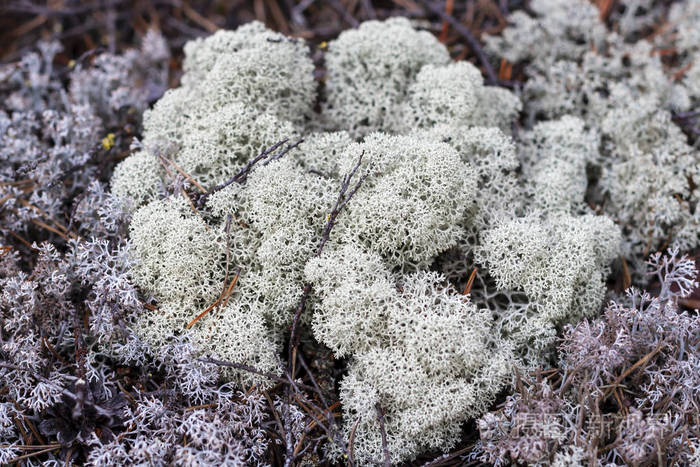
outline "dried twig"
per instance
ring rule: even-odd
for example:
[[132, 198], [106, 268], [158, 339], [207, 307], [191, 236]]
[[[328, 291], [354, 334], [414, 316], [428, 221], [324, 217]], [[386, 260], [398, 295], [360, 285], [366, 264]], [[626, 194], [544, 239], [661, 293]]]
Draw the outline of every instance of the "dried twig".
[[227, 302], [240, 275], [240, 268], [236, 273], [233, 279], [226, 290], [220, 295], [216, 301], [199, 314], [186, 325], [186, 329], [190, 329], [193, 325], [210, 312], [225, 299], [227, 304]]
[[646, 363], [654, 356], [666, 345], [664, 342], [660, 342], [653, 350], [644, 356], [640, 359], [634, 364], [626, 370], [611, 383], [605, 393], [602, 399], [606, 399], [619, 384], [628, 376], [638, 368]]
[[467, 295], [470, 293], [473, 286], [477, 271], [477, 268], [474, 268], [467, 282], [463, 291], [463, 295]]
[[10, 460], [7, 465], [10, 465], [22, 461], [22, 460], [37, 456], [45, 453], [60, 449], [60, 445], [53, 447], [49, 447], [35, 452], [22, 455]]
[[323, 406], [327, 413], [331, 411], [324, 396], [323, 392], [317, 382], [300, 352], [297, 356], [302, 366], [309, 376], [309, 377], [317, 395]]
[[[197, 205], [201, 208], [205, 204], [207, 199], [213, 194], [224, 189], [236, 181], [240, 183], [244, 182], [251, 170], [257, 163], [266, 158], [281, 146], [290, 140], [286, 138], [265, 149], [257, 156], [251, 160], [238, 172], [226, 181], [216, 186], [200, 195], [197, 201]], [[281, 153], [283, 155], [291, 149], [291, 147]], [[291, 146], [295, 147], [302, 141], [299, 141]], [[282, 156], [273, 155], [272, 158], [278, 158]]]
[[359, 22], [348, 12], [338, 0], [329, 0], [328, 4], [335, 10], [340, 14], [340, 15], [351, 27], [356, 28], [359, 26]]
[[195, 23], [206, 30], [210, 33], [216, 32], [219, 28], [219, 26], [204, 16], [203, 16], [188, 4], [188, 2], [182, 2], [182, 9], [186, 16]]
[[286, 431], [279, 417], [278, 411], [275, 407], [273, 402], [269, 395], [265, 390], [263, 393], [268, 402], [281, 435], [282, 435], [282, 439], [286, 439], [287, 437]]
[[[288, 378], [283, 378], [274, 374], [262, 371], [252, 366], [239, 363], [215, 359], [213, 358], [200, 358], [198, 360], [204, 363], [214, 364], [220, 366], [224, 366], [248, 372], [262, 376], [272, 381], [279, 383], [288, 385], [290, 382]], [[315, 389], [302, 383], [292, 383], [295, 385], [304, 389], [313, 391]]]
[[[302, 408], [306, 411], [327, 434], [329, 439], [340, 447], [347, 456], [347, 449], [344, 441], [335, 427], [336, 423], [331, 411], [336, 405], [330, 406], [326, 412], [319, 407], [312, 401], [305, 396], [299, 389], [300, 386], [308, 389], [308, 386], [295, 382], [291, 375], [290, 371], [286, 370], [282, 364], [281, 366], [289, 384], [287, 387], [287, 408], [291, 403], [291, 390], [294, 390], [294, 397]], [[327, 426], [315, 415], [326, 413], [330, 424]]]
[[275, 154], [261, 162], [261, 166], [265, 166], [271, 162], [279, 159], [288, 153], [288, 152], [297, 147], [304, 142], [304, 139], [299, 139], [294, 143], [289, 145], [283, 150], [276, 154]]
[[[335, 204], [330, 213], [327, 221], [322, 232], [320, 240], [315, 253], [315, 257], [320, 257], [324, 247], [330, 237], [331, 232], [338, 216], [346, 206], [349, 201], [356, 193], [370, 172], [363, 174], [353, 188], [350, 190], [350, 183], [360, 166], [364, 155], [364, 151], [360, 155], [356, 164], [353, 168], [343, 179], [338, 197]], [[296, 310], [291, 330], [289, 345], [289, 353], [290, 359], [293, 354], [293, 349], [298, 345], [296, 331], [301, 314], [305, 307], [306, 302], [311, 291], [311, 285], [307, 283], [304, 287], [300, 303]]]
[[226, 220], [225, 226], [226, 242], [226, 254], [225, 271], [225, 275], [222, 293], [225, 293], [226, 284], [228, 283], [229, 274], [230, 254], [230, 230], [232, 218], [232, 214], [228, 214]]
[[182, 169], [176, 162], [167, 158], [161, 154], [158, 154], [158, 156], [162, 161], [166, 162], [176, 169], [179, 173], [192, 183], [201, 193], [205, 193], [206, 191], [202, 185], [193, 177]]
[[334, 206], [329, 215], [328, 220], [323, 230], [319, 244], [315, 253], [315, 257], [320, 257], [324, 247], [330, 236], [330, 233], [335, 224], [337, 217], [346, 206], [350, 199], [353, 197], [369, 174], [369, 172], [364, 173], [352, 189], [348, 192], [349, 187], [352, 179], [360, 167], [364, 154], [364, 150], [358, 158], [358, 161], [349, 174], [344, 177], [339, 195]]
[[[334, 429], [335, 421], [329, 410], [322, 393], [306, 364], [297, 351], [298, 342], [297, 327], [311, 290], [311, 284], [306, 283], [304, 287], [300, 303], [296, 310], [291, 329], [288, 352], [288, 362], [287, 367], [284, 371], [290, 383], [286, 390], [288, 407], [291, 403], [291, 390], [295, 389], [295, 398], [299, 401], [300, 394], [294, 381], [295, 365], [296, 359], [299, 358], [310, 377], [313, 385], [327, 410], [323, 411], [310, 401], [305, 401], [314, 408], [320, 413], [327, 413], [329, 426], [327, 427], [317, 419], [317, 423], [328, 433], [330, 439], [345, 451], [347, 450], [343, 442], [334, 438], [338, 431]], [[343, 179], [338, 197], [330, 213], [321, 235], [319, 243], [315, 252], [316, 257], [320, 256], [329, 238], [337, 217], [357, 191], [364, 181], [368, 173], [364, 174], [351, 189], [350, 184], [361, 164], [364, 153], [362, 153], [353, 169]], [[294, 450], [286, 456], [288, 462], [294, 459]], [[291, 446], [288, 442], [286, 450], [290, 451]], [[285, 410], [285, 419], [289, 414]], [[348, 457], [351, 464], [352, 460]]]
[[488, 60], [479, 42], [469, 29], [451, 15], [438, 6], [427, 0], [421, 0], [421, 2], [429, 10], [451, 25], [457, 33], [463, 37], [482, 65], [486, 74], [487, 84], [500, 84], [499, 80], [492, 66]]
[[361, 0], [361, 2], [362, 6], [366, 13], [368, 19], [377, 19], [377, 15], [375, 10], [372, 4], [371, 0]]
[[353, 425], [349, 436], [348, 443], [348, 459], [351, 464], [354, 463], [354, 441], [356, 430], [358, 426], [361, 419], [359, 417]]
[[[449, 28], [449, 23], [445, 20], [443, 20], [440, 33], [439, 40], [440, 42], [445, 43], [447, 39]], [[454, 6], [454, 0], [446, 0], [445, 5], [445, 12], [450, 15], [452, 15]]]
[[391, 457], [387, 442], [387, 437], [385, 425], [384, 411], [378, 401], [375, 406], [377, 419], [379, 423], [380, 427], [380, 431], [383, 451], [384, 455], [384, 467], [391, 467]]

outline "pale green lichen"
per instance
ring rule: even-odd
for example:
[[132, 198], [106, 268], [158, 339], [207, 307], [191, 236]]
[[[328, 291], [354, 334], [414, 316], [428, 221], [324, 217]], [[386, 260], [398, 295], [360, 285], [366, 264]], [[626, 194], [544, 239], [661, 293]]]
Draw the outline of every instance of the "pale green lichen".
[[436, 273], [422, 272], [395, 276], [383, 264], [381, 257], [363, 252], [360, 247], [350, 244], [307, 263], [306, 274], [321, 299], [313, 322], [315, 336], [341, 356], [352, 350], [352, 359], [348, 374], [340, 385], [346, 424], [346, 435], [355, 430], [357, 459], [361, 464], [382, 456], [382, 442], [377, 420], [377, 406], [386, 411], [388, 447], [394, 462], [412, 458], [425, 449], [447, 449], [457, 441], [461, 422], [485, 410], [508, 378], [510, 354], [507, 344], [491, 348], [487, 336], [491, 325], [489, 312], [477, 309], [469, 299], [445, 284], [445, 278]]
[[199, 91], [202, 97], [201, 105], [208, 109], [217, 109], [233, 101], [238, 102], [249, 108], [262, 113], [268, 113], [297, 124], [302, 124], [311, 114], [315, 98], [316, 86], [313, 76], [313, 65], [308, 48], [304, 41], [292, 39], [268, 29], [260, 22], [251, 22], [233, 31], [221, 30], [204, 39], [198, 39], [187, 44], [185, 52], [183, 85], [187, 88]]
[[290, 123], [268, 114], [262, 114], [235, 101], [200, 119], [197, 123], [182, 139], [182, 147], [176, 158], [181, 168], [205, 187], [210, 188], [228, 179], [242, 169], [245, 164], [265, 149], [286, 138], [293, 138], [296, 132]]
[[[523, 291], [529, 300], [529, 306], [522, 312], [507, 309], [503, 312], [496, 312], [500, 327], [513, 341], [521, 352], [529, 353], [528, 346], [546, 350], [556, 336], [555, 329], [565, 323], [577, 321], [598, 311], [602, 305], [606, 289], [605, 280], [608, 274], [608, 265], [618, 254], [621, 241], [620, 231], [608, 217], [588, 215], [577, 217], [566, 214], [556, 214], [543, 218], [533, 217], [504, 220], [495, 227], [484, 232], [481, 244], [477, 251], [477, 260], [486, 266], [495, 279], [499, 289]], [[526, 360], [526, 365], [539, 363]]]
[[457, 152], [446, 143], [420, 139], [412, 136], [390, 136], [376, 133], [366, 137], [363, 143], [350, 145], [341, 156], [340, 165], [347, 171], [362, 153], [363, 161], [372, 174], [365, 180], [363, 188], [353, 199], [336, 231], [339, 238], [346, 242], [355, 241], [363, 243], [368, 250], [380, 253], [391, 266], [407, 269], [425, 267], [439, 253], [454, 245], [463, 232], [459, 222], [475, 199], [476, 182], [473, 168], [461, 161]]
[[411, 84], [424, 65], [447, 65], [450, 60], [447, 49], [428, 31], [416, 31], [406, 18], [396, 17], [383, 22], [375, 21], [364, 22], [358, 29], [345, 31], [335, 40], [330, 42], [325, 56], [328, 73], [326, 84], [327, 102], [323, 110], [324, 117], [334, 129], [349, 131], [352, 136], [364, 135], [377, 130], [391, 131], [402, 126], [400, 107]]
[[[601, 164], [598, 133], [587, 128], [583, 119], [567, 117], [526, 130], [518, 147], [508, 135], [521, 109], [520, 99], [508, 90], [485, 86], [478, 70], [467, 62], [451, 63], [446, 49], [429, 33], [415, 30], [407, 19], [395, 18], [384, 22], [370, 21], [330, 42], [325, 58], [328, 75], [320, 114], [313, 114], [316, 92], [307, 46], [301, 41], [286, 38], [256, 23], [187, 44], [182, 87], [169, 92], [145, 115], [144, 149], [120, 164], [111, 183], [115, 194], [130, 199], [135, 210], [130, 236], [139, 264], [131, 274], [140, 288], [156, 300], [158, 311], [142, 316], [135, 329], [156, 347], [185, 332], [203, 355], [216, 356], [272, 373], [279, 371], [278, 354], [306, 285], [313, 287], [302, 318], [317, 340], [350, 363], [341, 384], [344, 435], [354, 432], [356, 459], [363, 463], [383, 457], [376, 404], [386, 411], [386, 430], [393, 462], [412, 459], [426, 449], [447, 449], [456, 442], [463, 422], [487, 409], [510, 378], [512, 364], [530, 368], [549, 355], [559, 325], [592, 314], [601, 304], [609, 263], [617, 253], [620, 233], [607, 217], [591, 215], [585, 203], [587, 166]], [[343, 179], [358, 163], [362, 185], [336, 219], [321, 255], [317, 249]], [[269, 155], [244, 174], [231, 178], [266, 148], [287, 138], [289, 143], [305, 140], [283, 157]], [[448, 281], [466, 276], [477, 263], [480, 269], [479, 284], [471, 296], [458, 293]], [[241, 386], [270, 384], [261, 377], [232, 369], [227, 376]], [[573, 36], [595, 37], [596, 32], [572, 31]], [[518, 296], [507, 304], [493, 297]], [[564, 27], [556, 21], [548, 26], [554, 32]]]
[[[113, 194], [122, 199], [129, 199], [137, 206], [144, 204], [156, 199], [161, 188], [164, 169], [155, 156], [146, 151], [140, 151], [130, 156], [117, 166], [114, 171], [111, 184]], [[140, 175], [134, 178], [134, 174]]]
[[[532, 195], [536, 203], [550, 210], [552, 206], [570, 204], [586, 193], [586, 202], [597, 207], [616, 221], [624, 231], [623, 252], [634, 273], [643, 271], [642, 258], [651, 252], [669, 245], [690, 249], [700, 244], [700, 226], [697, 213], [700, 190], [697, 183], [698, 149], [690, 146], [686, 137], [672, 119], [673, 113], [684, 113], [696, 108], [700, 100], [695, 84], [697, 69], [694, 64], [699, 49], [697, 27], [700, 8], [696, 0], [671, 7], [667, 31], [652, 38], [629, 43], [619, 34], [606, 32], [593, 5], [588, 1], [538, 0], [531, 5], [538, 16], [533, 18], [521, 13], [512, 15], [513, 24], [500, 36], [487, 39], [490, 50], [512, 61], [528, 60], [524, 71], [529, 76], [523, 92], [524, 109], [530, 120], [579, 117], [586, 132], [599, 135], [598, 153], [587, 159], [583, 170], [547, 157], [531, 170], [538, 173]], [[678, 69], [667, 70], [658, 49], [677, 49]], [[632, 2], [624, 8], [638, 11], [639, 2]], [[568, 196], [559, 197], [555, 192], [565, 195], [567, 183], [572, 183]], [[546, 40], [547, 34], [558, 39]], [[535, 42], [542, 46], [530, 47]]]

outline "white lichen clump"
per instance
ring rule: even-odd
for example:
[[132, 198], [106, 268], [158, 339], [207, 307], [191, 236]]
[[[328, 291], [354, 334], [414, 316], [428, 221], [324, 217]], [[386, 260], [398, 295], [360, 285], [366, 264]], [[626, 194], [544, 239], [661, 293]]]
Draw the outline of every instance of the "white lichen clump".
[[520, 351], [527, 353], [529, 345], [543, 349], [550, 345], [556, 336], [556, 328], [592, 315], [599, 310], [605, 295], [606, 287], [605, 280], [609, 272], [607, 266], [619, 253], [620, 235], [619, 230], [609, 218], [590, 215], [575, 217], [568, 214], [559, 214], [542, 218], [524, 218], [505, 220], [494, 228], [486, 232], [477, 256], [491, 271], [500, 290], [521, 290], [531, 302], [525, 314], [511, 312], [497, 313], [496, 321], [502, 332], [510, 337]]
[[313, 321], [313, 334], [339, 356], [353, 355], [348, 375], [340, 385], [347, 436], [354, 428], [358, 458], [363, 462], [383, 456], [377, 413], [380, 408], [387, 411], [388, 446], [394, 461], [410, 458], [427, 449], [448, 449], [459, 439], [461, 422], [485, 410], [509, 377], [509, 346], [492, 347], [487, 338], [491, 323], [489, 311], [477, 309], [467, 296], [462, 295], [446, 284], [446, 279], [439, 274], [424, 271], [403, 275], [393, 274], [379, 255], [365, 252], [356, 245], [348, 244], [306, 264], [306, 275], [321, 299]]
[[[696, 0], [680, 3], [670, 9], [668, 26], [651, 42], [643, 39], [630, 44], [620, 35], [607, 31], [593, 3], [583, 0], [535, 0], [530, 7], [539, 15], [534, 18], [523, 12], [514, 13], [509, 19], [512, 23], [501, 35], [487, 38], [486, 42], [491, 52], [512, 62], [527, 61], [526, 72], [528, 80], [523, 91], [524, 110], [530, 120], [580, 117], [583, 130], [600, 137], [600, 142], [589, 146], [587, 159], [575, 171], [586, 170], [596, 178], [588, 200], [623, 228], [622, 251], [634, 271], [643, 272], [643, 256], [671, 245], [688, 250], [700, 245], [700, 201], [698, 149], [689, 145], [686, 137], [672, 119], [674, 113], [681, 115], [694, 109], [700, 104], [700, 38], [698, 34], [700, 3]], [[621, 27], [628, 31], [641, 30], [658, 12], [645, 6], [651, 2], [625, 2], [625, 17]], [[544, 170], [538, 177], [542, 188], [565, 180], [554, 173], [573, 173], [571, 163], [558, 162], [554, 166], [551, 159], [541, 167], [533, 167], [533, 171]], [[678, 68], [668, 71], [662, 61], [662, 50], [678, 49]], [[546, 205], [564, 203], [566, 199], [556, 200], [538, 188], [533, 195]], [[586, 180], [577, 175], [570, 192], [586, 190]]]
[[326, 80], [327, 100], [323, 114], [331, 126], [348, 131], [355, 137], [377, 130], [391, 131], [403, 124], [400, 109], [408, 89], [425, 64], [440, 66], [450, 64], [450, 57], [445, 47], [428, 31], [416, 32], [406, 18], [393, 18], [385, 22], [369, 21], [362, 24], [358, 29], [345, 31], [335, 40], [330, 43], [325, 57], [329, 75]]
[[[592, 314], [602, 305], [610, 262], [619, 254], [619, 230], [609, 218], [595, 215], [586, 203], [588, 166], [601, 163], [600, 132], [588, 127], [585, 118], [572, 116], [539, 125], [525, 134], [519, 149], [508, 134], [522, 107], [514, 93], [485, 85], [478, 69], [466, 62], [452, 63], [446, 48], [427, 32], [415, 30], [407, 19], [397, 18], [384, 22], [370, 21], [330, 42], [325, 58], [328, 74], [320, 114], [313, 111], [318, 95], [306, 43], [274, 33], [257, 22], [186, 44], [183, 85], [165, 94], [144, 116], [144, 140], [135, 153], [116, 168], [111, 191], [132, 205], [130, 236], [137, 262], [131, 277], [156, 308], [140, 318], [134, 330], [156, 348], [188, 336], [202, 354], [250, 366], [268, 374], [280, 372], [280, 352], [306, 286], [312, 290], [301, 320], [312, 329], [314, 338], [350, 363], [340, 391], [346, 439], [353, 437], [355, 460], [363, 465], [384, 455], [377, 411], [384, 410], [388, 445], [394, 462], [412, 459], [427, 449], [448, 449], [458, 441], [461, 423], [484, 412], [510, 379], [512, 366], [531, 367], [547, 356], [559, 326]], [[360, 161], [356, 176], [364, 182], [343, 209], [320, 252], [323, 231], [343, 180]], [[564, 29], [576, 40], [588, 41], [598, 30], [566, 28], [566, 18], [555, 18], [546, 25], [551, 34]], [[236, 369], [226, 375], [240, 387], [272, 385], [264, 376]], [[472, 295], [459, 293], [449, 280], [463, 281], [477, 265], [480, 279]], [[490, 300], [495, 294], [522, 294], [525, 307]], [[250, 168], [251, 160], [274, 145], [275, 149]], [[583, 49], [572, 46], [563, 56], [573, 57]], [[579, 16], [594, 24], [584, 8]]]

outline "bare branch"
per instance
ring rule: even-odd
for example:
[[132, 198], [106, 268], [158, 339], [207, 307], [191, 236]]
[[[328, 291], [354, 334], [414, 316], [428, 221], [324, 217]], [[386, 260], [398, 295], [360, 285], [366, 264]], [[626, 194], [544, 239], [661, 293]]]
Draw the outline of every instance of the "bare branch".
[[353, 178], [360, 166], [364, 155], [364, 150], [360, 155], [356, 164], [353, 168], [350, 173], [345, 176], [341, 185], [341, 190], [334, 206], [330, 213], [326, 224], [322, 233], [320, 241], [315, 254], [316, 257], [320, 257], [324, 247], [330, 236], [330, 233], [335, 224], [336, 218], [345, 207], [350, 199], [353, 197], [365, 180], [369, 172], [364, 173], [349, 193], [347, 193], [349, 188], [351, 179]]
[[382, 444], [382, 448], [384, 453], [384, 467], [391, 467], [391, 457], [387, 442], [387, 437], [385, 425], [384, 411], [378, 401], [375, 406], [377, 417], [380, 427], [380, 431]]
[[292, 149], [297, 147], [303, 142], [303, 138], [288, 146], [278, 154], [272, 154], [281, 146], [290, 140], [286, 138], [265, 149], [258, 155], [247, 163], [242, 169], [226, 181], [216, 186], [199, 196], [197, 200], [197, 205], [201, 208], [212, 194], [222, 190], [235, 182], [243, 183], [255, 165], [262, 160], [268, 158], [262, 165], [265, 165], [273, 160], [277, 160], [286, 154]]
[[273, 155], [261, 163], [262, 166], [265, 166], [271, 162], [279, 159], [288, 153], [288, 152], [297, 147], [304, 142], [304, 139], [300, 139], [292, 144], [288, 145], [285, 149], [278, 153]]
[[[271, 380], [285, 385], [290, 384], [289, 379], [280, 377], [271, 373], [268, 373], [251, 366], [239, 363], [226, 361], [210, 358], [200, 358], [199, 361], [206, 363], [229, 367], [244, 371], [260, 375]], [[304, 389], [313, 391], [315, 389], [302, 383], [291, 383], [296, 386], [304, 388]]]
[[499, 80], [492, 66], [488, 60], [479, 42], [469, 29], [460, 22], [453, 16], [445, 11], [440, 7], [427, 0], [421, 0], [421, 3], [434, 14], [438, 15], [442, 20], [448, 23], [463, 37], [482, 65], [487, 76], [487, 80], [488, 84], [499, 84]]
[[311, 371], [300, 352], [298, 352], [297, 356], [302, 366], [305, 370], [309, 376], [312, 384], [319, 399], [322, 403], [325, 410], [330, 413], [329, 405], [328, 405], [322, 390], [317, 383]]
[[354, 463], [354, 440], [357, 428], [361, 419], [359, 417], [353, 425], [349, 436], [348, 443], [348, 460], [350, 464]]
[[[334, 226], [337, 218], [349, 201], [355, 194], [368, 176], [369, 172], [363, 174], [352, 189], [348, 192], [350, 186], [350, 182], [360, 167], [364, 154], [364, 150], [358, 158], [357, 162], [353, 168], [343, 179], [338, 197], [329, 215], [325, 226], [322, 232], [320, 240], [315, 253], [315, 257], [320, 257], [324, 247], [330, 237], [330, 233]], [[299, 320], [302, 313], [305, 308], [306, 302], [311, 291], [311, 285], [307, 283], [304, 287], [300, 303], [296, 310], [291, 330], [289, 346], [290, 369], [291, 367], [291, 359], [293, 354], [293, 350], [298, 345], [297, 330]]]

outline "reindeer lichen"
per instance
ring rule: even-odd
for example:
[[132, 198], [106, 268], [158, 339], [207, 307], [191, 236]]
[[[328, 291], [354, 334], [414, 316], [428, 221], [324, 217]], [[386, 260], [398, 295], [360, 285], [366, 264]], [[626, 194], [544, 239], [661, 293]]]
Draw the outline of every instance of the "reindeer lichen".
[[[224, 374], [239, 385], [268, 383], [261, 374], [279, 375], [278, 351], [291, 328], [293, 342], [298, 324], [309, 325], [316, 340], [348, 360], [348, 372], [340, 384], [344, 417], [342, 431], [347, 440], [354, 433], [356, 459], [364, 463], [382, 456], [383, 444], [377, 410], [381, 409], [393, 462], [411, 459], [428, 449], [446, 449], [455, 444], [463, 422], [484, 412], [510, 378], [512, 364], [530, 368], [550, 354], [558, 327], [592, 314], [601, 306], [610, 262], [619, 252], [619, 229], [606, 217], [593, 215], [585, 202], [588, 165], [600, 164], [599, 135], [574, 116], [541, 124], [524, 133], [520, 147], [508, 135], [522, 105], [513, 92], [485, 85], [477, 68], [466, 62], [451, 62], [444, 46], [428, 33], [415, 30], [407, 19], [368, 22], [330, 42], [325, 58], [328, 75], [319, 114], [313, 112], [316, 99], [308, 50], [303, 41], [285, 38], [256, 23], [187, 44], [182, 88], [169, 91], [145, 116], [144, 147], [116, 169], [112, 192], [130, 200], [135, 211], [130, 236], [138, 264], [133, 271], [134, 282], [157, 301], [159, 311], [142, 316], [135, 328], [154, 346], [170, 345], [184, 334], [203, 356], [221, 358], [259, 370], [251, 376], [238, 367]], [[468, 275], [475, 264], [496, 293], [516, 293], [525, 299], [527, 311], [491, 300], [482, 288], [472, 296], [460, 294], [448, 280]], [[342, 211], [332, 211], [336, 193], [355, 170], [362, 181]], [[458, 254], [458, 261], [445, 261], [447, 254]], [[554, 21], [550, 30], [565, 28]]]

